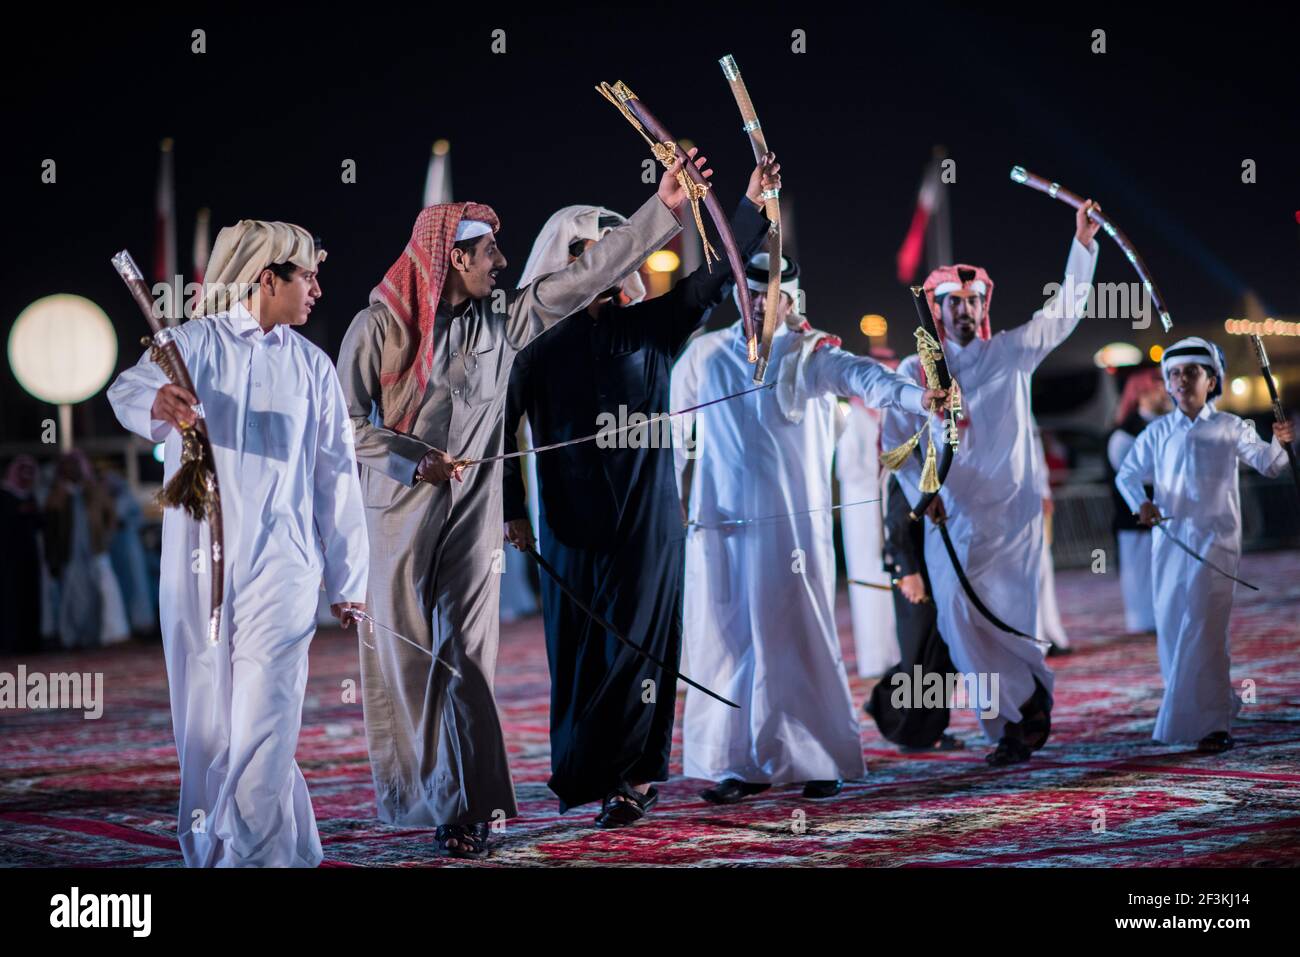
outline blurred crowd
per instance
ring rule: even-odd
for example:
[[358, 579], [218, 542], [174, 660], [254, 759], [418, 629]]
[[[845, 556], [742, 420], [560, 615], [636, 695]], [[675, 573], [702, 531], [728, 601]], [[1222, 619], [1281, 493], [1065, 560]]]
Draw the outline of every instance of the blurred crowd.
[[0, 485], [0, 521], [5, 529], [6, 547], [0, 551], [0, 592], [5, 613], [0, 616], [0, 654], [30, 653], [44, 650], [94, 648], [157, 635], [158, 530], [156, 523], [147, 527], [144, 512], [121, 473], [93, 463], [81, 450], [73, 450], [41, 467], [33, 457], [19, 454], [6, 465]]

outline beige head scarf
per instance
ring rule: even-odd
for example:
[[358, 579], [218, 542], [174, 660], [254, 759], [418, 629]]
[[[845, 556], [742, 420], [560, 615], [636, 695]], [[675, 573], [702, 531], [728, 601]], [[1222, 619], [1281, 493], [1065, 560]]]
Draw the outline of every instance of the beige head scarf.
[[311, 272], [327, 257], [324, 250], [317, 251], [311, 233], [295, 224], [241, 219], [236, 225], [222, 228], [219, 232], [205, 271], [205, 287], [202, 313], [206, 315], [229, 311], [235, 302], [245, 300], [264, 268], [277, 263], [291, 263]]
[[[622, 215], [603, 207], [580, 205], [573, 205], [558, 210], [545, 223], [533, 246], [518, 284], [518, 288], [524, 288], [543, 276], [559, 271], [568, 264], [569, 245], [576, 240], [601, 240], [613, 227], [600, 228], [599, 221], [603, 216], [617, 219], [619, 226], [628, 222]], [[646, 289], [639, 273], [634, 270], [626, 276], [620, 285], [624, 293], [632, 303], [638, 302], [645, 297]]]

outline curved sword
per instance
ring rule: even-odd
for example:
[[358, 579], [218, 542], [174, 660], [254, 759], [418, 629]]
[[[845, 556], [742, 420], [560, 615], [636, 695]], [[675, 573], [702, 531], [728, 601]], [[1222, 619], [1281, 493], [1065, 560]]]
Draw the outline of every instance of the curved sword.
[[717, 230], [733, 273], [747, 345], [747, 357], [750, 364], [758, 361], [758, 341], [754, 326], [750, 293], [745, 274], [745, 266], [729, 223], [713, 190], [686, 153], [631, 89], [619, 81], [612, 85], [603, 82], [595, 89], [617, 108], [650, 145], [652, 152], [667, 170], [676, 162], [683, 164], [677, 180], [687, 191], [703, 246], [706, 264], [716, 255], [707, 238], [697, 204], [702, 199]]
[[[762, 332], [753, 382], [761, 384], [764, 380], [778, 319], [782, 265], [782, 241], [779, 188], [762, 192], [769, 224], [768, 237], [769, 268]], [[761, 162], [768, 149], [756, 112], [734, 57], [729, 54], [719, 60], [722, 71], [730, 86], [744, 122], [743, 129], [747, 134], [757, 162]]]
[[[1117, 244], [1136, 271], [1159, 314], [1164, 330], [1169, 333], [1173, 325], [1168, 308], [1162, 295], [1156, 286], [1144, 262], [1127, 236], [1104, 213], [1094, 209], [1089, 214]], [[1013, 182], [1027, 186], [1078, 209], [1084, 205], [1084, 200], [1060, 184], [1028, 171], [1018, 165], [1011, 170], [1010, 177]]]
[[538, 566], [570, 600], [594, 622], [640, 656], [655, 665], [668, 676], [678, 679], [720, 702], [738, 710], [738, 705], [696, 682], [643, 649], [626, 637], [576, 595], [559, 574], [538, 552], [535, 547], [520, 549], [532, 558]]

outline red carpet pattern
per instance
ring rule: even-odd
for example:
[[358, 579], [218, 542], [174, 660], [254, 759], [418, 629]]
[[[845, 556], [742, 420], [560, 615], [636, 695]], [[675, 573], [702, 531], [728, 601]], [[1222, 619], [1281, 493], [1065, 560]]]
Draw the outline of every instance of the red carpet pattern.
[[[1300, 552], [1248, 555], [1241, 574], [1265, 588], [1259, 594], [1239, 589], [1232, 623], [1234, 684], [1253, 683], [1256, 700], [1243, 709], [1236, 751], [1209, 757], [1150, 741], [1161, 690], [1153, 636], [1124, 636], [1117, 580], [1080, 571], [1058, 575], [1059, 599], [1076, 653], [1051, 660], [1058, 674], [1052, 739], [1030, 764], [991, 770], [982, 759], [985, 748], [970, 713], [957, 716], [952, 730], [968, 742], [968, 751], [901, 756], [864, 716], [863, 739], [869, 775], [828, 801], [805, 801], [795, 787], [768, 792], [739, 806], [718, 808], [697, 798], [704, 783], [680, 777], [680, 736], [659, 807], [640, 825], [608, 833], [591, 827], [596, 805], [561, 815], [545, 783], [549, 773], [547, 673], [539, 618], [504, 626], [497, 684], [521, 813], [497, 833], [493, 857], [474, 865], [435, 859], [432, 831], [377, 824], [359, 701], [351, 702], [346, 689], [359, 680], [355, 638], [327, 630], [316, 638], [298, 758], [311, 789], [328, 866], [980, 866], [1275, 866], [1300, 864]], [[134, 644], [109, 650], [23, 659], [29, 671], [104, 672], [106, 705], [99, 721], [68, 711], [2, 711], [0, 720], [0, 866], [179, 866], [182, 860], [174, 837], [178, 779], [161, 648]], [[839, 622], [848, 668], [853, 671], [847, 600], [840, 594]], [[860, 704], [873, 682], [854, 678], [853, 691]], [[16, 673], [18, 660], [0, 658], [0, 671]]]

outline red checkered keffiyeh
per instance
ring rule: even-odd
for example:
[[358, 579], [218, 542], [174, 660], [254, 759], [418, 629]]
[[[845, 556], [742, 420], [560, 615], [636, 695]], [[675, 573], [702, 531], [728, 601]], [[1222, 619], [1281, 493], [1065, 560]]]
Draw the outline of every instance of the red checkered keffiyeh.
[[447, 275], [457, 228], [463, 219], [485, 222], [497, 233], [500, 224], [495, 212], [487, 205], [469, 202], [434, 205], [424, 209], [417, 218], [409, 241], [402, 254], [371, 293], [369, 302], [383, 304], [408, 332], [384, 343], [380, 379], [385, 427], [402, 432], [408, 431], [414, 423], [432, 371], [434, 348], [434, 317]]

